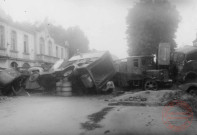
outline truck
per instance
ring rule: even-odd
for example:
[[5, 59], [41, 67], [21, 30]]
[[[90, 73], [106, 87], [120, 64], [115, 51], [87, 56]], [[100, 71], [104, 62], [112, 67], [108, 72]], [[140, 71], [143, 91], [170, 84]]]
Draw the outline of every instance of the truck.
[[115, 62], [115, 66], [117, 72], [115, 80], [116, 85], [123, 87], [137, 88], [138, 87], [142, 88], [146, 90], [157, 90], [159, 87], [164, 86], [170, 86], [172, 83], [171, 75], [169, 71], [169, 67], [171, 60], [171, 52], [170, 45], [166, 43], [161, 43], [159, 46], [158, 53], [158, 57], [156, 62], [155, 56], [151, 55], [147, 56], [132, 56], [125, 58], [127, 59], [122, 59]]
[[178, 82], [180, 83], [184, 83], [194, 81], [197, 79], [197, 47], [195, 46], [185, 46], [183, 47], [175, 50], [175, 51], [172, 56], [172, 64], [174, 67], [174, 68], [176, 71], [175, 77]]
[[72, 91], [75, 93], [100, 93], [105, 86], [107, 82], [111, 80], [115, 74], [116, 73], [112, 58], [109, 52], [105, 51], [106, 52], [97, 52], [81, 53], [72, 57], [67, 61], [63, 62], [57, 69], [59, 69], [61, 73], [60, 75], [61, 75], [67, 78], [72, 84]]
[[192, 95], [197, 95], [197, 46], [193, 45], [195, 46], [185, 46], [181, 48], [177, 49], [173, 55], [172, 60], [173, 58], [173, 65], [176, 65], [173, 67], [176, 67], [176, 75], [175, 77], [176, 79], [180, 89], [191, 94]]
[[116, 84], [123, 87], [129, 87], [133, 88], [138, 87], [144, 88], [146, 90], [156, 90], [161, 87], [165, 86], [169, 86], [176, 82], [177, 85], [196, 82], [197, 78], [197, 46], [189, 46], [189, 45], [179, 48], [178, 48], [173, 51], [171, 51], [170, 46], [168, 43], [160, 43], [159, 46], [158, 52], [157, 59], [155, 59], [155, 56], [131, 56], [125, 59], [119, 60], [115, 62], [116, 71], [117, 71], [116, 79]]

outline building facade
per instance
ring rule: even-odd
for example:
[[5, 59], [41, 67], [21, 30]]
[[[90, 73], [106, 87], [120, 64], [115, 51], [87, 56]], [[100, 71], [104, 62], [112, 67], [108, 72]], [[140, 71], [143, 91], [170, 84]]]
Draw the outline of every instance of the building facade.
[[21, 28], [23, 27], [18, 27], [15, 25], [0, 21], [0, 68], [2, 69], [14, 67], [22, 67], [27, 68], [33, 66], [44, 66], [48, 67], [55, 63], [56, 61], [60, 59], [64, 59], [68, 60], [69, 55], [68, 54], [68, 44], [66, 41], [64, 45], [60, 45], [56, 43], [55, 39], [53, 39], [47, 29], [45, 28], [38, 30], [28, 30]]

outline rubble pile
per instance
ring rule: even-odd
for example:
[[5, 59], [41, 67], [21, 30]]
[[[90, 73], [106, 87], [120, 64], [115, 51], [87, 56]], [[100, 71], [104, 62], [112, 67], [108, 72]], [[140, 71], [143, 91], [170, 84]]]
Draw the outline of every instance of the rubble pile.
[[113, 98], [110, 102], [109, 105], [117, 105], [121, 104], [128, 105], [163, 105], [172, 100], [177, 99], [180, 91], [164, 90], [160, 90], [162, 91], [142, 91], [134, 93], [128, 92], [121, 96]]

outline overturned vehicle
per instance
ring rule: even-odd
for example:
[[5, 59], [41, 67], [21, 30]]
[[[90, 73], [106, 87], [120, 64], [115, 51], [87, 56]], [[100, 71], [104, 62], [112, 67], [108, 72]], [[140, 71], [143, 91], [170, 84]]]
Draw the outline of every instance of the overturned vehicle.
[[22, 72], [17, 69], [9, 68], [11, 69], [7, 69], [0, 71], [0, 93], [3, 95], [7, 95], [5, 96], [12, 95], [16, 95], [24, 88], [25, 82], [29, 75], [26, 74]]
[[28, 69], [29, 74], [29, 78], [26, 81], [25, 86], [25, 90], [32, 93], [41, 92], [54, 92], [56, 88], [56, 83], [59, 79], [57, 75], [58, 72], [50, 71], [46, 71], [41, 67], [32, 67]]
[[57, 68], [61, 71], [58, 72], [63, 72], [64, 77], [69, 79], [68, 80], [72, 82], [72, 91], [78, 93], [100, 93], [105, 86], [108, 81], [112, 79], [116, 72], [114, 67], [112, 58], [109, 52], [94, 52], [90, 53], [86, 53], [74, 56], [70, 58], [68, 62], [64, 62]]
[[[1, 75], [2, 79], [0, 77], [2, 84], [2, 93], [5, 95], [13, 95], [10, 93], [15, 93], [16, 95], [21, 92], [21, 90], [26, 91], [30, 93], [51, 93], [58, 92], [58, 88], [69, 90], [75, 93], [99, 93], [105, 86], [108, 81], [112, 79], [115, 74], [115, 70], [111, 56], [109, 52], [94, 52], [90, 53], [86, 53], [74, 56], [67, 61], [62, 59], [58, 61], [46, 72], [42, 67], [32, 67], [27, 70], [27, 74], [25, 75], [15, 70], [15, 77], [10, 77], [10, 81], [2, 80], [5, 78], [9, 78], [6, 71], [7, 76]], [[6, 69], [3, 73], [5, 74]]]
[[25, 95], [29, 92], [37, 93], [38, 92], [44, 92], [48, 93], [50, 92], [54, 92], [56, 88], [56, 82], [62, 78], [63, 76], [61, 75], [63, 71], [43, 71], [45, 70], [41, 67], [32, 67], [28, 69], [15, 68], [17, 69], [10, 68], [12, 69], [7, 69], [0, 71], [0, 94], [8, 96], [17, 95]]

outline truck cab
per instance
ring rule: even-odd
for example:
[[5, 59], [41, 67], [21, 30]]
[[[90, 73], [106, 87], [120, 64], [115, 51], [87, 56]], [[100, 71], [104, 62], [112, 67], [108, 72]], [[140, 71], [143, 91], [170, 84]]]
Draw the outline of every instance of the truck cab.
[[168, 68], [170, 64], [170, 45], [166, 43], [161, 43], [159, 46], [157, 63], [155, 57], [156, 56], [151, 55], [141, 56], [131, 56], [126, 59], [122, 60], [116, 62], [117, 72], [118, 73], [116, 79], [119, 85], [119, 86], [126, 87], [134, 88], [138, 87], [142, 88], [146, 90], [157, 90], [160, 85], [164, 85], [168, 84], [168, 85], [172, 83], [172, 81], [169, 76]]
[[157, 90], [159, 85], [160, 85], [163, 83], [171, 82], [171, 80], [169, 78], [168, 71], [165, 69], [156, 69], [156, 63], [154, 60], [154, 56], [129, 56], [124, 63], [119, 62], [118, 75], [118, 83], [120, 86], [134, 88], [143, 88], [146, 90]]
[[175, 67], [176, 67], [177, 73], [176, 80], [182, 83], [185, 82], [189, 82], [193, 81], [197, 79], [197, 47], [193, 46], [185, 46], [185, 47], [177, 49], [174, 53], [172, 58], [172, 62]]

